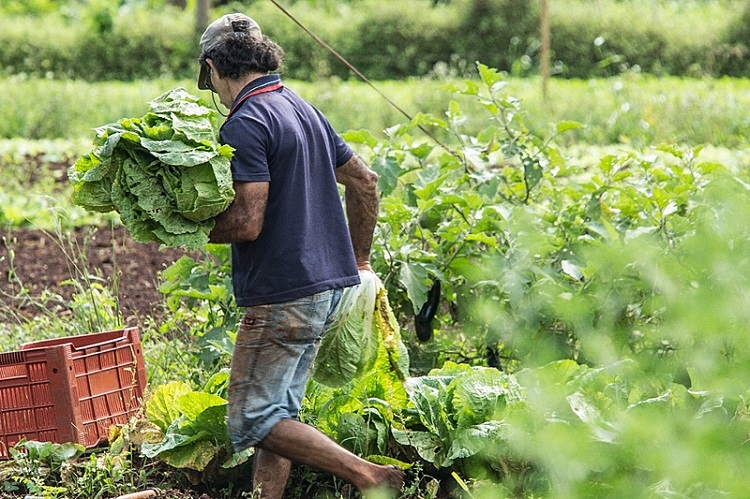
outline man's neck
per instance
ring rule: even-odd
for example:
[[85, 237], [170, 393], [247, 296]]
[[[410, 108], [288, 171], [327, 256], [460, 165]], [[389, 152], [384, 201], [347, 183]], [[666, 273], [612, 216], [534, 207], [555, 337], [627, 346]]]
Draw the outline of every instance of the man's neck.
[[265, 73], [250, 73], [243, 76], [236, 80], [231, 80], [229, 83], [229, 89], [231, 96], [232, 103], [237, 97], [241, 91], [254, 81], [268, 75]]

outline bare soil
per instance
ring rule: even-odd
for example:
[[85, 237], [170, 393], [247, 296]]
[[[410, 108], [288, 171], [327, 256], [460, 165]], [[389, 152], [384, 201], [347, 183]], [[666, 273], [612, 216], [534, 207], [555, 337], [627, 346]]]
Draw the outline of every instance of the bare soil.
[[[29, 318], [44, 311], [52, 311], [64, 315], [76, 287], [70, 284], [70, 280], [82, 281], [83, 275], [90, 275], [92, 280], [108, 287], [116, 293], [126, 325], [137, 325], [144, 317], [159, 313], [162, 297], [158, 290], [160, 272], [186, 252], [173, 248], [161, 249], [157, 243], [145, 244], [133, 240], [126, 229], [121, 227], [81, 227], [69, 234], [56, 234], [32, 228], [0, 229], [0, 324]], [[43, 153], [26, 157], [6, 169], [32, 192], [40, 190], [53, 196], [69, 196], [68, 170], [76, 160], [76, 156], [63, 157], [50, 161]], [[44, 181], [44, 187], [37, 186]]]
[[146, 244], [134, 241], [123, 227], [80, 228], [69, 235], [60, 235], [34, 229], [14, 229], [3, 234], [3, 245], [0, 249], [0, 322], [28, 319], [39, 313], [52, 311], [63, 316], [68, 313], [68, 304], [77, 287], [69, 281], [85, 282], [87, 274], [91, 281], [107, 287], [116, 294], [126, 325], [138, 325], [146, 316], [159, 316], [163, 297], [158, 290], [161, 272], [186, 252], [170, 248], [161, 249], [156, 243]]

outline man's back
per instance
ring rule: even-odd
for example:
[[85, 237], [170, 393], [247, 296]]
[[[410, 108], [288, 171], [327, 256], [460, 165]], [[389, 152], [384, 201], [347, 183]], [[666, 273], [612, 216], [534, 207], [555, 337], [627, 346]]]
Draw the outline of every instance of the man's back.
[[[233, 280], [238, 304], [242, 306], [286, 301], [325, 290], [357, 284], [359, 279], [349, 233], [336, 182], [335, 169], [350, 159], [353, 152], [334, 131], [324, 116], [289, 89], [280, 89], [248, 97], [235, 108], [222, 129], [222, 141], [236, 148], [232, 164], [234, 181], [269, 182], [269, 192], [263, 228], [256, 241], [233, 244]], [[234, 101], [239, 102], [256, 86], [265, 84], [279, 77], [271, 75], [250, 84]]]

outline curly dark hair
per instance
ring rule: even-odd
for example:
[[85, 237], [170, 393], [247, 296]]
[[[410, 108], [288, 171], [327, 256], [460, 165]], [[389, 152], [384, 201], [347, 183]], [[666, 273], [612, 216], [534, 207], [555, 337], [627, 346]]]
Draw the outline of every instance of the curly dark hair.
[[255, 32], [235, 32], [224, 36], [217, 47], [200, 55], [199, 62], [204, 64], [207, 59], [211, 59], [221, 75], [232, 79], [236, 79], [253, 72], [260, 72], [267, 73], [279, 70], [282, 66], [285, 54], [282, 48], [266, 36]]

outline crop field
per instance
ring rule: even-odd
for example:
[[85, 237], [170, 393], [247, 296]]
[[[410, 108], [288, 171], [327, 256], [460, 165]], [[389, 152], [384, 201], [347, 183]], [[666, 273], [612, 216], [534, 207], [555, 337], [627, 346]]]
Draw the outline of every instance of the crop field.
[[[576, 121], [586, 125], [559, 138], [561, 145], [585, 144], [590, 145], [626, 144], [637, 148], [664, 143], [696, 145], [702, 144], [738, 149], [746, 147], [750, 120], [744, 111], [750, 104], [750, 79], [708, 79], [656, 78], [634, 73], [627, 73], [611, 79], [573, 80], [552, 79], [545, 97], [539, 78], [508, 78], [505, 90], [521, 101], [526, 124], [536, 135], [547, 136], [551, 133], [551, 124], [562, 121]], [[210, 92], [196, 90], [194, 81], [168, 80], [93, 83], [15, 78], [0, 79], [0, 139], [48, 140], [64, 139], [72, 144], [53, 146], [53, 149], [84, 151], [93, 136], [93, 129], [124, 117], [139, 116], [147, 109], [146, 102], [179, 85], [211, 104]], [[336, 81], [321, 83], [290, 81], [286, 85], [313, 103], [328, 115], [338, 131], [365, 129], [382, 138], [386, 129], [408, 119], [364, 83]], [[376, 86], [411, 116], [427, 113], [442, 117], [450, 100], [454, 100], [466, 108], [465, 132], [475, 134], [487, 126], [487, 120], [472, 97], [456, 95], [446, 88], [451, 80], [376, 81]], [[3, 148], [36, 146], [16, 146], [6, 142]]]
[[[321, 109], [379, 175], [381, 202], [372, 260], [395, 317], [393, 328], [405, 345], [409, 377], [400, 379], [391, 349], [376, 348], [371, 367], [338, 387], [319, 376], [309, 384], [302, 417], [363, 458], [400, 465], [408, 472], [401, 498], [742, 497], [750, 487], [750, 392], [746, 381], [750, 375], [750, 268], [750, 153], [748, 146], [750, 85], [747, 80], [659, 79], [633, 74], [595, 81], [552, 81], [545, 98], [537, 79], [511, 79], [480, 65], [480, 78], [378, 83], [414, 117], [402, 117], [363, 85], [348, 82], [289, 84]], [[12, 460], [0, 464], [0, 484], [7, 497], [99, 498], [159, 487], [168, 497], [253, 497], [242, 480], [253, 458], [229, 450], [223, 416], [228, 368], [238, 314], [230, 293], [228, 248], [217, 244], [189, 250], [135, 242], [115, 213], [91, 213], [72, 203], [68, 169], [92, 147], [93, 127], [145, 113], [147, 101], [172, 88], [194, 83], [169, 80], [97, 84], [17, 79], [0, 92], [0, 170], [4, 179], [0, 194], [0, 350], [10, 351], [29, 341], [137, 325], [142, 328], [150, 407], [118, 432], [112, 443], [88, 452], [74, 446], [37, 447], [23, 442]], [[360, 496], [342, 482], [296, 466], [288, 491], [288, 498], [354, 498]], [[415, 317], [437, 281], [442, 285], [437, 312], [427, 336], [416, 334]]]

